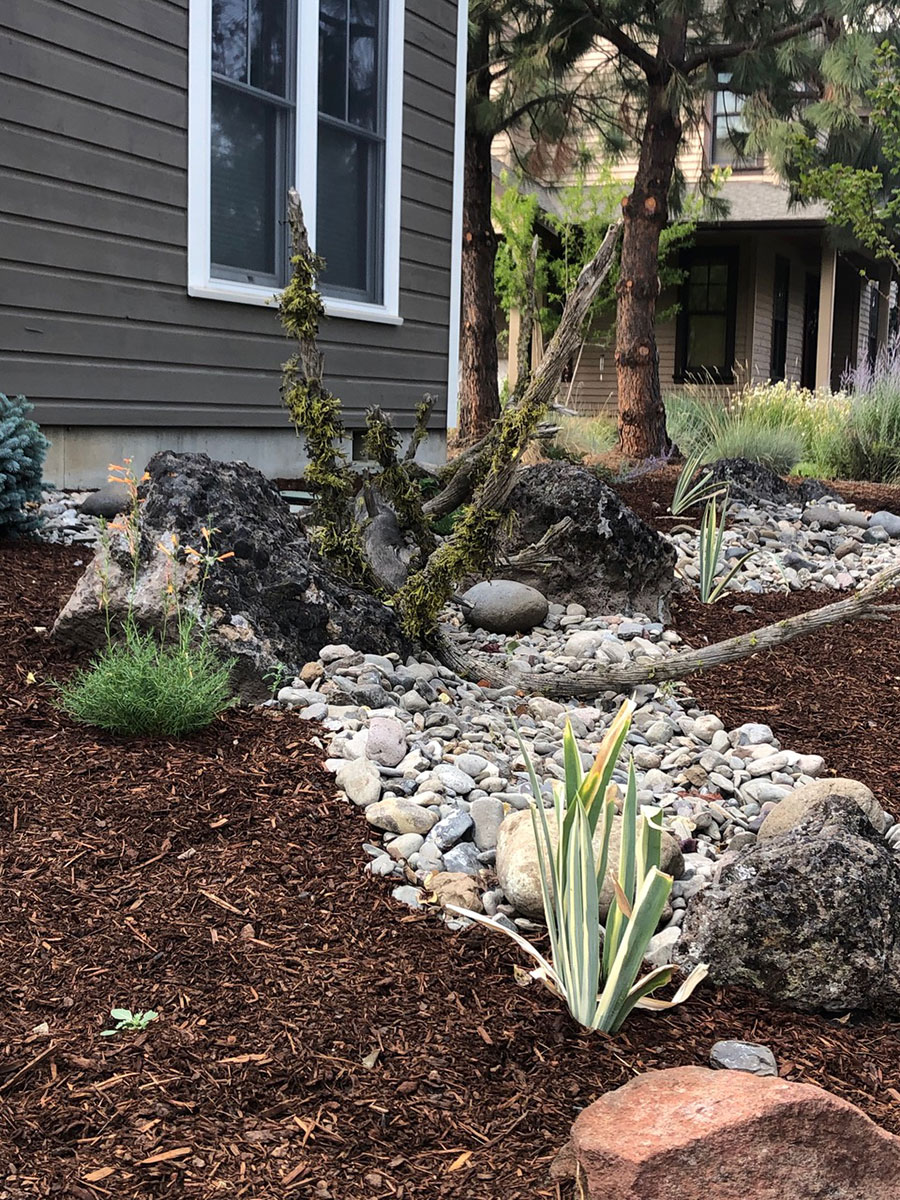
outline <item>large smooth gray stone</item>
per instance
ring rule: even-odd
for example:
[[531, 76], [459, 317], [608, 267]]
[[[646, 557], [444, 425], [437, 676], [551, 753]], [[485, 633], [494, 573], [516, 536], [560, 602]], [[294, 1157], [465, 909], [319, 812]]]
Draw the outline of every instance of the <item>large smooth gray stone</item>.
[[467, 621], [470, 626], [497, 633], [510, 634], [529, 631], [544, 621], [549, 611], [548, 601], [536, 588], [509, 580], [495, 579], [481, 582], [468, 589], [462, 598]]

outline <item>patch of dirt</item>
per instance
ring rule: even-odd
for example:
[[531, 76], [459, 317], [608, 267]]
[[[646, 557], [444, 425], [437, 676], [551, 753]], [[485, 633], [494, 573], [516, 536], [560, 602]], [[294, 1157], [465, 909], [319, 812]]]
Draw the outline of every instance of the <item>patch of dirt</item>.
[[[859, 1105], [885, 1127], [900, 1134], [900, 1024], [872, 1019], [851, 1022], [787, 1013], [748, 993], [705, 988], [672, 1015], [636, 1014], [617, 1037], [582, 1035], [547, 991], [514, 985], [515, 950], [479, 930], [458, 933], [392, 902], [387, 885], [363, 875], [364, 821], [335, 796], [316, 728], [289, 712], [232, 710], [197, 737], [178, 742], [116, 739], [73, 725], [56, 710], [48, 680], [69, 671], [74, 660], [34, 629], [48, 626], [77, 576], [78, 552], [25, 545], [0, 549], [0, 1191], [5, 1200], [50, 1196], [78, 1198], [301, 1198], [305, 1200], [530, 1200], [561, 1195], [546, 1173], [580, 1107], [644, 1069], [705, 1063], [713, 1040], [738, 1037], [771, 1044], [786, 1076], [820, 1084]], [[836, 691], [833, 675], [768, 675], [767, 690], [797, 694], [790, 729], [748, 700], [746, 711], [801, 748], [817, 748], [822, 705], [831, 704], [829, 721], [871, 727], [861, 751], [879, 777], [897, 769], [886, 711], [867, 712], [872, 692]], [[160, 1011], [145, 1032], [101, 1037], [112, 1006]], [[868, 658], [855, 658], [859, 675], [897, 652], [882, 626], [867, 626], [874, 643]], [[834, 756], [851, 743], [840, 737], [829, 754], [833, 767], [851, 769]]]

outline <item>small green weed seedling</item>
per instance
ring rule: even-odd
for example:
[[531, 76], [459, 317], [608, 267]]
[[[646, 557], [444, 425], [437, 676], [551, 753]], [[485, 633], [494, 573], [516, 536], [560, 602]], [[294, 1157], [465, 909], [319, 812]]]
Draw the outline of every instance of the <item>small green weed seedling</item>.
[[131, 1012], [131, 1010], [122, 1008], [113, 1008], [110, 1013], [111, 1018], [117, 1022], [114, 1028], [102, 1030], [101, 1036], [112, 1036], [122, 1031], [135, 1030], [140, 1031], [146, 1029], [151, 1022], [157, 1019], [159, 1014], [152, 1010]]

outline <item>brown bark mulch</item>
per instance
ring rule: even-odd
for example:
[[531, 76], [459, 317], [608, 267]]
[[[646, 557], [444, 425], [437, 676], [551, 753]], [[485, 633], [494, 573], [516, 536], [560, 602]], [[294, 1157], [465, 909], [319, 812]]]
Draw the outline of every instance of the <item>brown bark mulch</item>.
[[[874, 1020], [846, 1021], [787, 1013], [750, 994], [705, 988], [672, 1015], [636, 1014], [616, 1038], [582, 1036], [547, 992], [513, 983], [514, 951], [478, 930], [458, 934], [391, 901], [388, 886], [363, 875], [361, 816], [335, 798], [315, 730], [286, 711], [231, 711], [201, 735], [179, 742], [116, 739], [74, 726], [56, 711], [47, 679], [65, 674], [72, 661], [34, 629], [48, 626], [76, 576], [76, 551], [20, 546], [0, 549], [0, 1181], [2, 1198], [303, 1197], [312, 1200], [526, 1200], [559, 1195], [546, 1170], [579, 1108], [642, 1069], [704, 1063], [714, 1039], [738, 1036], [771, 1044], [788, 1077], [819, 1083], [858, 1104], [887, 1128], [900, 1133], [900, 1025]], [[819, 731], [799, 725], [818, 694], [845, 716], [858, 693], [836, 696], [831, 676], [804, 683], [790, 736], [812, 749]], [[112, 1006], [160, 1011], [145, 1033], [100, 1037]], [[871, 729], [864, 747], [875, 771], [894, 769], [889, 725]], [[847, 770], [839, 742], [830, 765]]]

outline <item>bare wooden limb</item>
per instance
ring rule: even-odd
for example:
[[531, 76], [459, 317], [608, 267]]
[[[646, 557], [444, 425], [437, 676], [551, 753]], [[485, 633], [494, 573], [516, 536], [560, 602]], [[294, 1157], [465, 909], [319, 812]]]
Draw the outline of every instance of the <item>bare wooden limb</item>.
[[566, 517], [552, 525], [538, 541], [514, 554], [501, 557], [498, 565], [501, 571], [504, 567], [531, 568], [543, 567], [559, 560], [553, 552], [553, 547], [559, 538], [567, 534], [573, 529], [575, 523], [572, 517]]
[[489, 569], [496, 550], [496, 538], [504, 507], [515, 482], [519, 461], [554, 400], [563, 369], [578, 344], [587, 315], [598, 290], [612, 266], [621, 226], [617, 223], [611, 226], [595, 256], [583, 269], [565, 305], [560, 322], [544, 356], [521, 395], [507, 405], [485, 439], [485, 445], [474, 465], [472, 479], [476, 486], [471, 499], [449, 539], [432, 554], [422, 569], [411, 576], [394, 600], [408, 635], [416, 639], [430, 636], [437, 615], [464, 575]]
[[[430, 498], [423, 506], [426, 516], [434, 520], [456, 510], [470, 498], [474, 490], [479, 468], [483, 462], [481, 456], [488, 442], [488, 437], [473, 446], [451, 464], [455, 468], [449, 475], [442, 472], [439, 477], [444, 484], [442, 490]], [[534, 431], [531, 441], [545, 440], [550, 441], [558, 435], [558, 425], [541, 425]]]
[[485, 682], [495, 687], [514, 686], [522, 692], [534, 692], [552, 698], [593, 698], [605, 691], [625, 692], [638, 685], [680, 679], [703, 670], [737, 661], [811, 634], [824, 627], [846, 621], [868, 618], [894, 606], [879, 606], [877, 600], [900, 583], [899, 563], [881, 572], [860, 590], [841, 600], [708, 646], [686, 650], [660, 658], [639, 657], [626, 665], [616, 665], [564, 675], [537, 673], [515, 674], [495, 666], [487, 660], [464, 652], [447, 635], [440, 642], [437, 653], [444, 664], [465, 677]]

